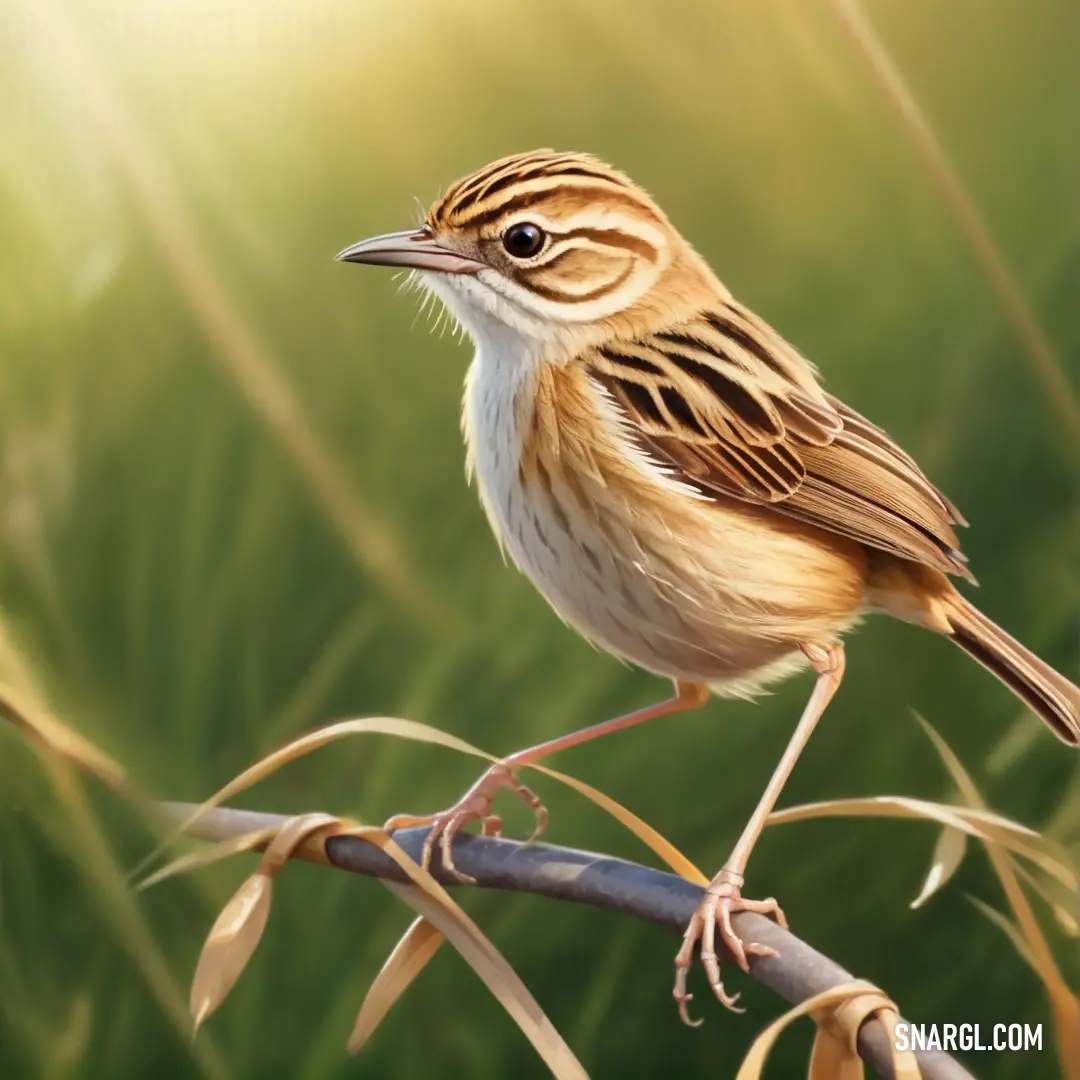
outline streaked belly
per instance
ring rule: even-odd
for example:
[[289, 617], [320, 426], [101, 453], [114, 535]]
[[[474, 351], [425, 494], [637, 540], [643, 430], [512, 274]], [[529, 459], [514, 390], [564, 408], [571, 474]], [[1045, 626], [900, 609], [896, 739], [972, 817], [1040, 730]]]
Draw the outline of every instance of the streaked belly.
[[845, 541], [832, 542], [810, 527], [792, 527], [756, 509], [695, 502], [665, 507], [651, 493], [621, 500], [609, 487], [594, 492], [595, 500], [584, 506], [570, 489], [559, 485], [549, 474], [547, 483], [520, 486], [505, 506], [506, 544], [514, 560], [566, 621], [604, 648], [636, 664], [669, 677], [704, 682], [741, 692], [789, 669], [788, 659], [799, 659], [799, 642], [829, 641], [852, 624], [862, 605], [861, 553]]

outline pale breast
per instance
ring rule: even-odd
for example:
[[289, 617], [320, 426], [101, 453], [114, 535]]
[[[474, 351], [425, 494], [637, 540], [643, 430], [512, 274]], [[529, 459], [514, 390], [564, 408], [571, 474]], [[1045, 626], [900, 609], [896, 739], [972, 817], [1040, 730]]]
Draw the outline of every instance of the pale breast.
[[463, 420], [470, 461], [490, 523], [507, 553], [567, 622], [605, 649], [640, 666], [677, 679], [711, 683], [721, 692], [743, 693], [798, 665], [800, 641], [830, 641], [854, 621], [862, 605], [865, 555], [857, 545], [759, 507], [704, 499], [669, 477], [628, 443], [603, 393], [577, 366], [515, 362], [479, 351], [468, 376]]

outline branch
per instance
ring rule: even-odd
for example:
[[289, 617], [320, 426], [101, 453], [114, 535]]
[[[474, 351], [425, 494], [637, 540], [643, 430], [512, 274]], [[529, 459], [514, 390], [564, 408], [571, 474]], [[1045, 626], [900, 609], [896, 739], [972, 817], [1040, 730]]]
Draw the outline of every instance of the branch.
[[[538, 895], [621, 912], [682, 934], [703, 895], [703, 888], [678, 876], [608, 856], [535, 842], [527, 843], [459, 833], [453, 845], [458, 869], [476, 879], [478, 887]], [[795, 1005], [825, 990], [851, 982], [854, 976], [770, 919], [742, 911], [732, 918], [739, 936], [777, 949], [778, 957], [749, 957], [750, 976]], [[340, 836], [326, 840], [325, 854], [336, 868], [367, 876], [409, 882], [403, 870], [375, 846], [358, 837]], [[191, 826], [189, 834], [211, 840], [221, 840], [285, 824], [287, 816], [220, 808], [208, 811]], [[872, 1016], [858, 1034], [858, 1053], [885, 1080], [894, 1077], [889, 1035], [882, 1024]], [[973, 1080], [970, 1072], [942, 1050], [916, 1052], [924, 1080]], [[413, 828], [396, 832], [393, 839], [413, 858], [419, 861], [426, 828]], [[170, 819], [185, 820], [197, 807], [192, 803], [160, 803]], [[435, 864], [432, 875], [446, 887], [459, 884]]]

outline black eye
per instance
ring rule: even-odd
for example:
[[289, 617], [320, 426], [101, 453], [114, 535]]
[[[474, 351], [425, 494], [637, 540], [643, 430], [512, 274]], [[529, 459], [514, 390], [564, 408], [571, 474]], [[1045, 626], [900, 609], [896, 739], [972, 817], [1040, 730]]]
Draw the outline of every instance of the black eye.
[[545, 234], [543, 230], [534, 224], [526, 222], [520, 222], [509, 227], [503, 235], [502, 240], [505, 250], [512, 256], [516, 258], [528, 258], [538, 253], [544, 245], [545, 239]]

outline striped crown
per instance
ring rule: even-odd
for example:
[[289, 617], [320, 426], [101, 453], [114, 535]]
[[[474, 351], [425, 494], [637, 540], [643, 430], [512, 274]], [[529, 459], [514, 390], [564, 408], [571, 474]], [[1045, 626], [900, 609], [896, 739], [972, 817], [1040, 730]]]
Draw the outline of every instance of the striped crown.
[[[437, 237], [500, 273], [485, 282], [522, 312], [557, 322], [582, 323], [601, 319], [628, 308], [652, 287], [683, 243], [664, 214], [649, 195], [623, 174], [590, 155], [539, 150], [501, 159], [454, 183], [429, 211], [425, 225]], [[535, 250], [514, 246], [510, 241], [522, 236], [540, 240]], [[451, 286], [470, 288], [466, 283], [450, 282]]]

